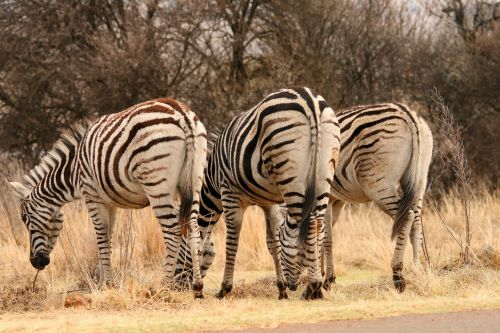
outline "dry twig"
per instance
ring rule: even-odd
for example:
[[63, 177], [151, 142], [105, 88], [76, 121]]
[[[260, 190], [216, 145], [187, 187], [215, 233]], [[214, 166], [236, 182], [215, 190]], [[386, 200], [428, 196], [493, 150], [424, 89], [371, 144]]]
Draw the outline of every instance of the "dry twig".
[[470, 177], [471, 173], [465, 152], [461, 131], [457, 124], [451, 111], [446, 105], [443, 98], [439, 93], [437, 89], [434, 89], [432, 99], [438, 105], [435, 122], [444, 139], [446, 137], [447, 154], [440, 153], [440, 156], [445, 165], [450, 165], [455, 179], [453, 186], [462, 204], [464, 211], [464, 234], [462, 235], [453, 231], [439, 214], [438, 215], [446, 229], [459, 244], [461, 249], [461, 256], [464, 263], [469, 263], [471, 258], [471, 243], [472, 235], [470, 226], [471, 224], [471, 199], [470, 201], [471, 192]]
[[32, 291], [35, 292], [36, 283], [38, 275], [40, 271], [41, 270], [37, 270], [37, 271], [34, 277], [32, 287]]

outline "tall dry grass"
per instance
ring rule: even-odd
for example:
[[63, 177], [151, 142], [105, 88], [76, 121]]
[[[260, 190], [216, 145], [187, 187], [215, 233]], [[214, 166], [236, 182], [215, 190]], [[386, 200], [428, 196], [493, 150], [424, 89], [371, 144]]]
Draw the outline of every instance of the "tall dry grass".
[[[86, 210], [81, 201], [64, 206], [65, 223], [58, 243], [51, 256], [51, 263], [39, 276], [35, 290], [31, 290], [35, 270], [30, 266], [28, 251], [28, 235], [19, 217], [17, 200], [5, 181], [1, 181], [0, 189], [0, 311], [21, 310], [38, 306], [49, 307], [63, 304], [61, 299], [69, 291], [82, 289], [94, 291], [93, 306], [108, 306], [120, 308], [135, 300], [143, 305], [159, 301], [171, 304], [170, 296], [156, 292], [161, 288], [162, 266], [165, 251], [159, 226], [149, 208], [140, 210], [117, 210], [118, 217], [112, 241], [113, 251], [112, 258], [117, 289], [125, 292], [109, 300], [109, 294], [97, 293], [95, 283], [98, 265], [97, 250], [94, 231]], [[392, 220], [372, 204], [347, 205], [334, 231], [334, 253], [337, 273], [341, 275], [356, 269], [376, 270], [390, 277], [390, 261], [393, 251], [393, 244], [390, 239]], [[463, 233], [462, 220], [463, 210], [459, 196], [449, 192], [433, 210], [429, 205], [424, 206], [423, 217], [429, 253], [434, 272], [453, 266], [453, 262], [458, 256], [460, 247], [443, 224], [442, 218], [455, 233]], [[490, 193], [483, 189], [477, 189], [471, 199], [472, 225], [472, 240], [471, 249], [480, 260], [480, 265], [498, 267], [500, 260], [497, 252], [500, 248], [500, 192]], [[273, 271], [272, 259], [266, 248], [263, 211], [256, 207], [250, 207], [245, 214], [236, 267], [236, 281], [243, 271]], [[225, 228], [222, 220], [215, 228], [214, 233], [217, 254], [212, 270], [218, 273], [209, 275], [207, 284], [218, 285], [223, 269]], [[5, 163], [3, 178], [20, 179], [21, 166], [13, 162]], [[415, 272], [410, 274], [413, 279], [428, 280], [429, 273]], [[410, 251], [408, 247], [406, 266], [411, 268]], [[484, 283], [477, 276], [471, 283]]]

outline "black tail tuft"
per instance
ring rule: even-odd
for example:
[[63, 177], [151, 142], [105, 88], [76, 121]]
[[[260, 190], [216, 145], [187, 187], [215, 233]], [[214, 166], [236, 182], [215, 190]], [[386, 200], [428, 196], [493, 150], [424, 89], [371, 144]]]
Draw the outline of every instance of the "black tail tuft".
[[181, 202], [179, 216], [179, 221], [181, 229], [181, 233], [183, 236], [187, 236], [187, 231], [191, 213], [191, 211], [193, 204], [193, 197], [192, 188], [186, 188], [182, 189], [181, 196]]
[[305, 194], [302, 213], [302, 220], [299, 233], [298, 241], [300, 246], [304, 246], [305, 242], [309, 229], [310, 225], [311, 215], [315, 201], [315, 195], [316, 191], [315, 184], [316, 186], [315, 177], [312, 177], [308, 182]]
[[181, 198], [181, 201], [179, 215], [179, 222], [181, 229], [182, 236], [187, 236], [187, 231], [194, 199], [193, 198], [193, 193], [194, 179], [195, 175], [194, 170], [195, 150], [194, 135], [193, 130], [189, 128], [190, 132], [186, 140], [185, 159], [180, 174], [180, 178], [178, 186]]
[[408, 213], [412, 206], [414, 201], [415, 195], [415, 191], [413, 182], [407, 182], [402, 184], [404, 192], [403, 196], [398, 205], [398, 209], [394, 221], [391, 238], [394, 240], [405, 224]]

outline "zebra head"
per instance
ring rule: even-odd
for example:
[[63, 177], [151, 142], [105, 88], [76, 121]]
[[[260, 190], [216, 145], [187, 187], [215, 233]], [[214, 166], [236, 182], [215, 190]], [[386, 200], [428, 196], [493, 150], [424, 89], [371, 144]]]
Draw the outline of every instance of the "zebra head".
[[296, 290], [300, 273], [300, 269], [297, 268], [299, 251], [298, 244], [298, 239], [299, 229], [296, 224], [294, 225], [289, 223], [289, 216], [287, 213], [284, 220], [282, 220], [279, 233], [281, 246], [281, 263], [284, 277], [287, 283], [288, 288], [293, 291]]
[[61, 229], [62, 228], [63, 216], [58, 207], [56, 208], [52, 205], [42, 202], [36, 199], [32, 196], [32, 190], [21, 183], [11, 182], [10, 184], [14, 189], [16, 193], [21, 199], [21, 218], [28, 231], [30, 240], [30, 261], [33, 267], [39, 270], [44, 269], [50, 262], [49, 256], [55, 245]]

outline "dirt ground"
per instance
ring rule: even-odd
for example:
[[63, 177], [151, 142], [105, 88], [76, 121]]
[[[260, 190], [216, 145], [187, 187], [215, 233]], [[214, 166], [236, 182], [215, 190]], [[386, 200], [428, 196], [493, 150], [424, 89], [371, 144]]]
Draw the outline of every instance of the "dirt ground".
[[324, 323], [289, 325], [283, 325], [277, 328], [269, 329], [252, 329], [233, 331], [243, 333], [285, 333], [310, 332], [321, 333], [325, 332], [346, 333], [362, 332], [381, 333], [415, 332], [424, 333], [441, 333], [445, 332], [464, 333], [496, 333], [500, 332], [500, 309], [496, 310], [478, 311], [408, 315], [370, 320], [349, 320], [333, 321]]

